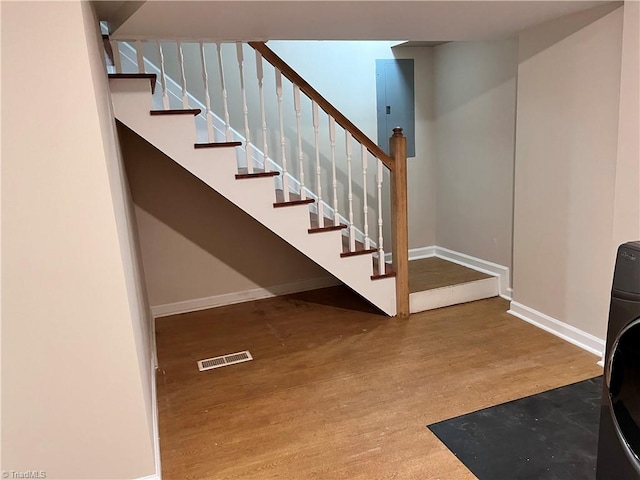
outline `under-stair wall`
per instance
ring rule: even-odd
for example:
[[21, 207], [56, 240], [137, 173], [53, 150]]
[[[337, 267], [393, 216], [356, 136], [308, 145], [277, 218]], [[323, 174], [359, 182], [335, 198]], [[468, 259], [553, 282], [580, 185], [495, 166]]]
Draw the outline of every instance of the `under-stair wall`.
[[210, 307], [274, 295], [338, 284], [338, 280], [260, 224], [126, 127], [121, 124], [118, 131], [134, 203], [150, 304], [155, 315], [163, 315]]

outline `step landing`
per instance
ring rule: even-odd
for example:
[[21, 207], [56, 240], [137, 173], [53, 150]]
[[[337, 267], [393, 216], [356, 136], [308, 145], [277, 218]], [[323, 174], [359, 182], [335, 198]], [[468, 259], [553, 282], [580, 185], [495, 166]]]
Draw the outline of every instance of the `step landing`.
[[410, 312], [414, 313], [494, 297], [499, 295], [499, 279], [473, 269], [436, 257], [422, 258], [409, 261]]

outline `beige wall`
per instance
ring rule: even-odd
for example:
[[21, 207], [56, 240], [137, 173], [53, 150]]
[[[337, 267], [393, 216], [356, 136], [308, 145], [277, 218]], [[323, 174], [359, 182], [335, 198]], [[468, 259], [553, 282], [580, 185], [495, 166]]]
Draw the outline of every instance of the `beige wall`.
[[491, 42], [452, 42], [434, 48], [436, 140], [436, 245], [470, 255], [511, 268], [512, 242], [514, 139], [515, 127], [517, 60], [517, 38]]
[[620, 87], [622, 8], [607, 14], [612, 8], [608, 6], [557, 20], [523, 32], [519, 38], [518, 99], [516, 145], [514, 241], [514, 300], [603, 339], [606, 328], [613, 261], [611, 250], [618, 133], [618, 111]]
[[640, 239], [640, 78], [640, 2], [634, 1], [627, 1], [624, 5], [621, 82], [617, 161], [615, 184], [613, 238], [612, 249], [617, 249], [618, 245], [627, 241]]
[[119, 125], [121, 144], [136, 209], [136, 215], [150, 302], [154, 306], [281, 285], [312, 279], [331, 279], [330, 274], [268, 230], [124, 126]]
[[[135, 257], [134, 239], [127, 232], [127, 199], [113, 131], [97, 29], [89, 4], [81, 2], [2, 3], [2, 161], [2, 298], [2, 371], [3, 389], [2, 458], [4, 470], [45, 470], [48, 478], [140, 478], [155, 473], [153, 435], [151, 425], [151, 376], [147, 309]], [[35, 68], [46, 73], [46, 93], [42, 75], [34, 74]], [[38, 108], [33, 108], [29, 100], [37, 97]]]

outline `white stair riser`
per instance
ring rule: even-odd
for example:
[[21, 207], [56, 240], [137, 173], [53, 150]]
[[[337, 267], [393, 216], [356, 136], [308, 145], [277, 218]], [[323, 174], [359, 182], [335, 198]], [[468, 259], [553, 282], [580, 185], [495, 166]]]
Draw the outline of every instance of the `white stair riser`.
[[466, 283], [423, 291], [410, 294], [410, 312], [414, 313], [458, 304], [488, 298], [494, 297], [499, 295], [499, 281], [497, 277], [493, 277]]

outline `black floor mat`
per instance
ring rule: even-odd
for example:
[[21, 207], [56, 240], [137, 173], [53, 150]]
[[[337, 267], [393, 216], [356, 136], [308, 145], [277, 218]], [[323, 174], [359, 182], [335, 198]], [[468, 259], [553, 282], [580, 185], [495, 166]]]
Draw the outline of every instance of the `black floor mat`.
[[429, 429], [481, 480], [595, 480], [600, 404], [602, 389], [602, 376], [569, 385], [430, 425]]

